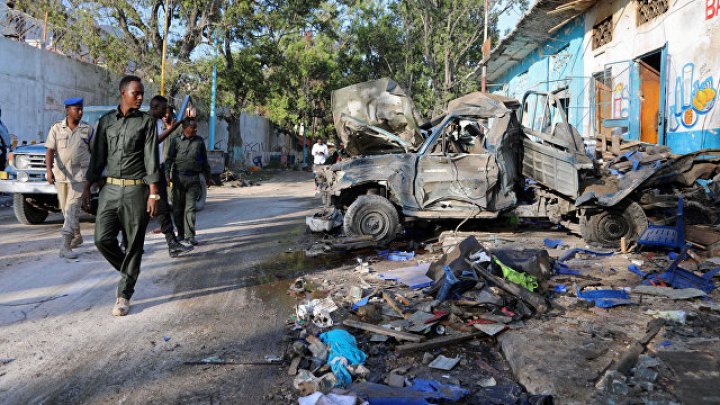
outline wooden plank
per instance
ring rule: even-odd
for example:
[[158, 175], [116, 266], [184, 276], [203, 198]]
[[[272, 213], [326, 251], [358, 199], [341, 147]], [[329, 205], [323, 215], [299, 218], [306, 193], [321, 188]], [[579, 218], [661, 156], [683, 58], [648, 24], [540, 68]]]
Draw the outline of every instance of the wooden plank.
[[426, 350], [470, 340], [476, 337], [487, 336], [484, 332], [476, 332], [467, 334], [446, 336], [429, 340], [421, 343], [412, 343], [396, 346], [396, 351], [401, 353], [419, 350]]
[[391, 308], [406, 319], [412, 315], [410, 314], [405, 312], [400, 306], [390, 295], [385, 292], [382, 293], [382, 298], [386, 301]]
[[362, 330], [375, 333], [393, 337], [399, 340], [404, 340], [417, 343], [422, 341], [425, 337], [417, 335], [385, 328], [376, 325], [350, 320], [348, 319], [343, 322], [343, 325]]

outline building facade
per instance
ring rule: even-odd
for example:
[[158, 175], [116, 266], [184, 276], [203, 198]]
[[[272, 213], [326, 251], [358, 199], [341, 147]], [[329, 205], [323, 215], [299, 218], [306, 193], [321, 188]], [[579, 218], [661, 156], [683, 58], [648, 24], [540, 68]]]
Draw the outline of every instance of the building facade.
[[674, 153], [685, 153], [705, 148], [720, 148], [720, 114], [716, 106], [720, 69], [720, 0], [667, 0], [565, 1], [539, 0], [525, 15], [511, 34], [502, 40], [489, 56], [488, 67], [489, 90], [521, 99], [528, 90], [554, 92], [562, 102], [570, 123], [588, 140], [608, 138], [614, 133], [621, 133], [625, 139], [668, 145]]

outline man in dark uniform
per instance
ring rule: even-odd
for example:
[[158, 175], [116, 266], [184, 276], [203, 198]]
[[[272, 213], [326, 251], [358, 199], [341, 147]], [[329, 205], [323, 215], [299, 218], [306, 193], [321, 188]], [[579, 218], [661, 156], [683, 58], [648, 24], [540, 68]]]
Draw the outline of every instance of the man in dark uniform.
[[[93, 184], [101, 182], [104, 168], [108, 174], [100, 194], [95, 231], [95, 245], [112, 266], [121, 273], [116, 302], [111, 313], [115, 316], [125, 316], [129, 311], [131, 298], [139, 275], [146, 228], [150, 217], [156, 216], [159, 195], [157, 183], [160, 179], [155, 118], [140, 111], [144, 95], [144, 88], [140, 78], [126, 75], [120, 82], [121, 102], [117, 109], [105, 114], [99, 121], [95, 135], [92, 141], [90, 165], [87, 172], [87, 180], [83, 194], [83, 205], [90, 206], [90, 189]], [[117, 239], [121, 230], [127, 239], [128, 246], [124, 254]]]
[[176, 257], [180, 254], [192, 250], [192, 246], [183, 245], [176, 239], [172, 219], [171, 209], [168, 202], [167, 187], [167, 183], [165, 179], [164, 157], [167, 150], [162, 143], [180, 124], [180, 122], [175, 123], [166, 129], [163, 121], [168, 105], [168, 101], [165, 97], [157, 95], [153, 97], [150, 103], [150, 115], [156, 119], [158, 141], [159, 147], [159, 157], [161, 178], [158, 184], [158, 188], [161, 198], [159, 201], [157, 218], [160, 224], [162, 232], [165, 236], [169, 251], [170, 257]]
[[200, 174], [204, 175], [208, 186], [212, 185], [211, 171], [207, 157], [207, 153], [203, 138], [197, 136], [197, 121], [189, 118], [183, 121], [183, 131], [182, 135], [172, 138], [166, 158], [166, 166], [168, 181], [173, 180], [173, 211], [176, 226], [178, 230], [178, 238], [186, 237], [187, 242], [194, 246], [198, 243], [195, 237], [196, 209], [195, 204], [201, 192]]

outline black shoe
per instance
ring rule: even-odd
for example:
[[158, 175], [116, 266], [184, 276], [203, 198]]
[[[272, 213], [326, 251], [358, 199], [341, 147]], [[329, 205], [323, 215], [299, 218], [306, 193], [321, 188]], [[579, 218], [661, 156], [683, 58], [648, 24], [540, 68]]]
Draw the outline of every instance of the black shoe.
[[184, 245], [176, 241], [172, 241], [168, 243], [168, 245], [169, 253], [170, 257], [176, 257], [180, 255], [181, 254], [186, 253], [193, 250], [193, 247], [191, 246]]
[[199, 242], [193, 237], [189, 237], [191, 238], [187, 238], [185, 241], [191, 245], [194, 246], [198, 245]]

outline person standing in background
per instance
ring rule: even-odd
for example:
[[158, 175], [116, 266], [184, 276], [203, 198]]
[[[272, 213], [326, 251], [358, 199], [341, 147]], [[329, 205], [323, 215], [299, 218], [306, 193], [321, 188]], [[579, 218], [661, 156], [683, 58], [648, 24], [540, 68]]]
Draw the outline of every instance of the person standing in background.
[[90, 143], [93, 137], [93, 130], [91, 126], [81, 120], [83, 115], [83, 98], [71, 98], [64, 101], [65, 106], [66, 118], [57, 122], [51, 127], [45, 144], [46, 148], [46, 179], [49, 184], [54, 184], [57, 190], [57, 196], [64, 220], [61, 232], [63, 240], [59, 256], [68, 259], [76, 259], [79, 255], [71, 250], [83, 244], [79, 221], [81, 201], [86, 174], [91, 159], [90, 150]]
[[[187, 246], [180, 243], [177, 239], [175, 234], [167, 191], [168, 184], [165, 180], [165, 176], [162, 175], [158, 184], [158, 191], [161, 198], [159, 199], [157, 218], [161, 227], [161, 231], [164, 235], [168, 246], [169, 256], [174, 258], [180, 254], [193, 250], [192, 246]], [[150, 115], [156, 119], [157, 133], [158, 151], [160, 166], [160, 173], [165, 174], [164, 159], [164, 148], [162, 144], [165, 139], [181, 124], [181, 120], [173, 123], [166, 129], [164, 121], [168, 107], [168, 101], [164, 96], [157, 95], [150, 101]]]

